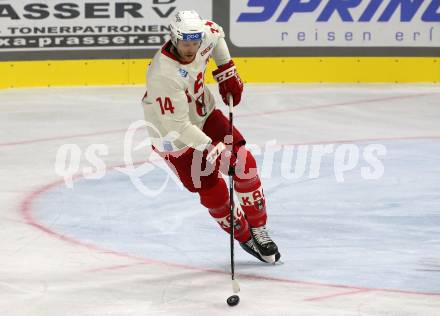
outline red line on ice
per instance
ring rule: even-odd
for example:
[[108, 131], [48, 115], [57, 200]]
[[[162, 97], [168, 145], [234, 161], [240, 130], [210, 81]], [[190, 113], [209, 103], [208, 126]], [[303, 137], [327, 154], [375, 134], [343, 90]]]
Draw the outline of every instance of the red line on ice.
[[[191, 270], [224, 274], [229, 274], [227, 271], [204, 268], [200, 268], [187, 265], [163, 261], [141, 257], [111, 250], [88, 243], [83, 242], [55, 231], [38, 222], [32, 215], [32, 205], [35, 200], [42, 195], [52, 189], [63, 184], [64, 180], [57, 180], [41, 187], [35, 190], [25, 197], [20, 206], [20, 212], [26, 223], [56, 238], [74, 245], [78, 245], [100, 253], [108, 254], [135, 260], [134, 264], [122, 265], [91, 270], [88, 272], [97, 272], [105, 270], [119, 269], [139, 264], [157, 264]], [[368, 288], [364, 287], [351, 286], [313, 282], [301, 281], [279, 278], [244, 274], [240, 274], [240, 277], [244, 277], [250, 279], [265, 280], [285, 283], [307, 285], [332, 288], [350, 289], [354, 291], [333, 294], [328, 297], [334, 296], [349, 295], [369, 291], [406, 294], [411, 295], [436, 296], [440, 297], [440, 293], [432, 292], [422, 292], [393, 289]], [[112, 170], [118, 167], [124, 167], [124, 165], [119, 165], [106, 168]], [[144, 163], [147, 161], [135, 162], [135, 165]], [[318, 297], [313, 300], [323, 299], [327, 297]], [[334, 140], [333, 143], [341, 143], [342, 141]], [[369, 140], [361, 139], [356, 142], [368, 141]], [[83, 177], [79, 175], [73, 178], [76, 179]], [[405, 138], [397, 138], [397, 140], [402, 140]], [[424, 139], [422, 136], [416, 139]]]
[[[289, 109], [271, 111], [254, 113], [242, 114], [244, 115], [237, 114], [236, 117], [249, 117], [269, 115], [281, 113], [295, 112], [312, 110], [335, 107], [344, 106], [353, 106], [391, 100], [395, 100], [413, 98], [423, 96], [439, 94], [434, 92], [432, 93], [423, 93], [407, 95], [386, 97], [382, 98], [368, 99], [358, 100], [343, 102], [334, 103], [325, 105], [321, 105], [309, 107], [304, 107]], [[92, 136], [120, 133], [124, 132], [128, 129], [117, 129], [91, 133], [79, 134], [67, 135], [55, 137], [42, 138], [3, 143], [0, 143], [0, 147], [23, 145], [58, 140], [68, 139]]]
[[372, 290], [366, 289], [360, 289], [351, 291], [345, 292], [343, 292], [332, 294], [322, 296], [307, 298], [303, 300], [305, 301], [315, 301], [327, 299], [337, 297], [343, 296], [352, 295], [360, 293], [370, 292]]

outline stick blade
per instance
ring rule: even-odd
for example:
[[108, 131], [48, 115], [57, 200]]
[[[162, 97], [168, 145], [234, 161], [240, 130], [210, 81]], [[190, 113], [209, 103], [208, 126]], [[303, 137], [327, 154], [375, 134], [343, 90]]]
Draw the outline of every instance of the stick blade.
[[240, 292], [240, 287], [238, 281], [234, 279], [233, 281], [232, 279], [232, 283], [233, 293], [236, 293]]

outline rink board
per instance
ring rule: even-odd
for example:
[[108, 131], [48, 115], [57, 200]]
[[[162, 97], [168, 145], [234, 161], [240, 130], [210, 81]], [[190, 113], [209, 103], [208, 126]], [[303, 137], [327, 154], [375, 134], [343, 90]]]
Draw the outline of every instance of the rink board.
[[[396, 83], [417, 82], [436, 83], [440, 81], [440, 58], [432, 57], [263, 57], [244, 57], [235, 59], [240, 75], [245, 82], [280, 83], [366, 83], [375, 82]], [[145, 72], [150, 59], [113, 59], [109, 60], [80, 60], [24, 61], [0, 62], [0, 88], [67, 86], [108, 85], [132, 85], [145, 83]], [[208, 83], [213, 83], [210, 73], [215, 65], [211, 60], [208, 69], [206, 79]]]

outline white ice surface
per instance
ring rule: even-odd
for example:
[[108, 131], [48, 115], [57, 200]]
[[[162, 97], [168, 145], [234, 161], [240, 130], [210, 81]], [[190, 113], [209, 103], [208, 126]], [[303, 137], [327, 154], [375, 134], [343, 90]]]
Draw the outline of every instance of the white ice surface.
[[[153, 197], [140, 194], [128, 176], [113, 168], [124, 165], [124, 134], [131, 123], [144, 117], [138, 100], [143, 94], [143, 87], [21, 89], [0, 91], [0, 296], [0, 315], [268, 315], [440, 315], [440, 87], [435, 85], [247, 85], [242, 104], [236, 108], [236, 124], [253, 148], [259, 165], [268, 202], [270, 232], [279, 245], [284, 265], [263, 265], [236, 247], [236, 269], [242, 290], [240, 304], [232, 309], [224, 302], [230, 294], [228, 238], [199, 204], [197, 196], [185, 191], [171, 179], [159, 195]], [[107, 168], [103, 178], [87, 179], [82, 176], [83, 169], [92, 166], [82, 155], [81, 170], [71, 189], [66, 187], [54, 170], [55, 157], [61, 145], [77, 144], [83, 153], [91, 144], [105, 144], [109, 153], [102, 158]], [[332, 144], [335, 150], [348, 143], [360, 151], [359, 164], [342, 174], [344, 182], [337, 181], [334, 165], [335, 154], [324, 155], [317, 177], [310, 177], [312, 144]], [[309, 149], [304, 176], [289, 179], [282, 171], [285, 145], [301, 145]], [[373, 143], [386, 148], [386, 155], [380, 157], [384, 167], [384, 175], [376, 180], [367, 180], [361, 177], [361, 168], [369, 166], [362, 154]], [[167, 180], [167, 174], [159, 160], [140, 178], [145, 188], [157, 189]], [[259, 154], [258, 149], [273, 141], [284, 148], [272, 158]], [[151, 152], [144, 147], [132, 153], [134, 161], [143, 162]], [[139, 144], [146, 136], [142, 130], [135, 134], [135, 143]], [[287, 161], [287, 168], [293, 173], [295, 165]]]

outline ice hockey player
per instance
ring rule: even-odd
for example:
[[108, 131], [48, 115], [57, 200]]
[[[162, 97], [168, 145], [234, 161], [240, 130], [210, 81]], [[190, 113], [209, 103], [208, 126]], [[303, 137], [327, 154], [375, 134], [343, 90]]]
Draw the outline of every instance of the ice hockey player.
[[180, 11], [172, 19], [170, 26], [170, 40], [156, 53], [149, 66], [147, 74], [147, 87], [143, 102], [146, 121], [155, 128], [147, 128], [154, 150], [160, 154], [182, 182], [186, 189], [199, 195], [201, 204], [208, 209], [210, 214], [226, 232], [229, 232], [229, 193], [225, 182], [221, 174], [233, 175], [235, 191], [241, 205], [235, 209], [234, 226], [235, 238], [244, 250], [264, 262], [273, 263], [279, 260], [280, 256], [277, 246], [269, 236], [266, 227], [267, 216], [265, 198], [253, 155], [245, 147], [246, 141], [240, 132], [234, 127], [233, 144], [228, 143], [229, 121], [215, 105], [214, 97], [204, 83], [204, 76], [209, 58], [213, 57], [218, 67], [213, 73], [224, 103], [228, 104], [228, 94], [232, 94], [234, 107], [240, 103], [243, 86], [225, 41], [223, 29], [214, 22], [202, 19], [195, 11]]

